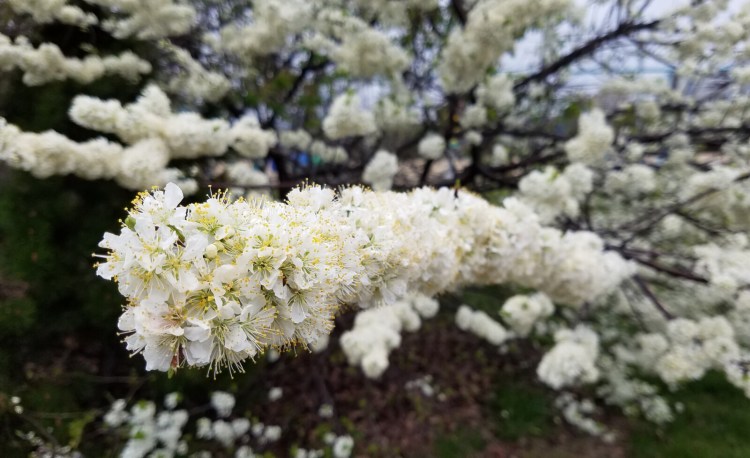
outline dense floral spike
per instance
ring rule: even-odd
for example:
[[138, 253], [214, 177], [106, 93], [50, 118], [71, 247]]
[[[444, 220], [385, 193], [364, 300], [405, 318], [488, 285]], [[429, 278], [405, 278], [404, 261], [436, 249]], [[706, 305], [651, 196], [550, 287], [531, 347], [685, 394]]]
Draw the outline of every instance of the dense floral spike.
[[119, 54], [102, 57], [95, 55], [90, 55], [82, 59], [66, 57], [58, 46], [52, 43], [44, 43], [35, 48], [25, 36], [18, 36], [13, 40], [9, 37], [0, 33], [0, 72], [18, 69], [23, 72], [23, 83], [29, 86], [38, 86], [52, 82], [70, 79], [82, 84], [89, 84], [108, 75], [118, 75], [128, 80], [136, 82], [153, 70], [151, 64], [130, 51], [126, 51]]
[[203, 203], [180, 206], [182, 191], [171, 182], [165, 189], [139, 195], [119, 234], [105, 234], [100, 246], [109, 250], [96, 272], [102, 277], [115, 280], [128, 303], [119, 321], [128, 349], [145, 357], [148, 369], [164, 371], [183, 366], [209, 366], [215, 370], [242, 370], [242, 361], [256, 356], [269, 347], [312, 344], [329, 333], [335, 313], [343, 304], [357, 304], [361, 307], [392, 304], [410, 292], [430, 296], [471, 284], [516, 283], [543, 291], [556, 301], [578, 306], [611, 290], [634, 271], [631, 265], [614, 253], [603, 252], [602, 240], [590, 233], [565, 233], [541, 226], [535, 214], [516, 200], [508, 199], [503, 209], [465, 191], [421, 188], [410, 193], [375, 192], [356, 187], [335, 191], [315, 186], [291, 191], [287, 202], [231, 200], [224, 194], [216, 194]]

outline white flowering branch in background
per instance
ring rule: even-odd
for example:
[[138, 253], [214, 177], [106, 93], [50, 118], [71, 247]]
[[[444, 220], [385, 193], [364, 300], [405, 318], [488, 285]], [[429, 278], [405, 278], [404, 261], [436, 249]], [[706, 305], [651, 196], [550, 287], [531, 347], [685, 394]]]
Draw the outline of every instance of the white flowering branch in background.
[[0, 33], [0, 71], [7, 71], [17, 68], [21, 70], [24, 74], [23, 80], [26, 85], [36, 86], [69, 78], [83, 84], [88, 84], [107, 75], [117, 75], [134, 82], [152, 71], [152, 65], [129, 50], [118, 55], [101, 57], [92, 55], [82, 59], [65, 57], [57, 45], [50, 43], [41, 44], [36, 49], [25, 37], [20, 37], [13, 41], [8, 37]]

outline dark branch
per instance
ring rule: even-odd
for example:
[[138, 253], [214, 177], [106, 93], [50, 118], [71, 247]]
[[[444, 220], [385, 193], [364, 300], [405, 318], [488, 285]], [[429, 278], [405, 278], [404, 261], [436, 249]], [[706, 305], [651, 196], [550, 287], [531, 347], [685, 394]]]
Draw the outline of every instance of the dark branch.
[[674, 318], [674, 315], [667, 310], [653, 292], [648, 285], [640, 276], [636, 275], [633, 278], [635, 282], [644, 294], [654, 305], [666, 319], [670, 320]]
[[532, 82], [541, 81], [574, 63], [579, 60], [592, 54], [605, 44], [636, 32], [655, 28], [660, 22], [658, 19], [650, 22], [642, 23], [625, 22], [620, 24], [617, 28], [605, 34], [590, 40], [579, 47], [550, 64], [546, 66], [539, 71], [522, 79], [522, 80], [515, 84], [514, 89], [517, 92], [524, 88]]

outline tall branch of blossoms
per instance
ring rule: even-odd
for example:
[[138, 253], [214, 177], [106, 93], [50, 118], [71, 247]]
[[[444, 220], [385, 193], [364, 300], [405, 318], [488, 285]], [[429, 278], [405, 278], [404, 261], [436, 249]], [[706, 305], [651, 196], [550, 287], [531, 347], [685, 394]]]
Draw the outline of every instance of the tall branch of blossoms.
[[467, 285], [513, 283], [541, 290], [557, 301], [576, 307], [610, 291], [633, 272], [632, 265], [613, 252], [603, 252], [603, 242], [591, 232], [567, 233], [541, 226], [536, 215], [515, 199], [506, 200], [504, 207], [496, 207], [465, 191], [418, 189], [408, 194], [371, 192], [357, 187], [344, 189], [339, 193], [315, 186], [291, 192], [286, 203], [242, 200], [232, 202], [222, 193], [203, 203], [181, 207], [182, 192], [171, 183], [164, 191], [140, 194], [119, 235], [106, 234], [100, 246], [109, 250], [96, 270], [101, 277], [115, 280], [128, 301], [119, 323], [129, 350], [145, 355], [148, 370], [167, 370], [185, 365], [242, 371], [242, 362], [263, 352], [269, 346], [311, 345], [330, 332], [333, 317], [344, 303], [366, 307], [392, 303], [412, 291], [431, 296]]

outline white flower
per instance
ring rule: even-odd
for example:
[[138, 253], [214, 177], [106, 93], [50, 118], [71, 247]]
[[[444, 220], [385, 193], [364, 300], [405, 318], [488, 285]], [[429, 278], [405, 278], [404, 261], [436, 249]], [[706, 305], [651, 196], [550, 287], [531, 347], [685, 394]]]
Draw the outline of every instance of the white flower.
[[389, 190], [392, 186], [394, 177], [398, 170], [398, 161], [396, 155], [384, 150], [379, 150], [372, 158], [363, 171], [362, 178], [364, 182], [371, 185], [374, 190]]
[[229, 448], [234, 444], [235, 438], [235, 434], [231, 424], [223, 420], [218, 420], [213, 423], [212, 428], [212, 436], [226, 447]]
[[322, 418], [323, 418], [327, 419], [332, 417], [334, 412], [333, 411], [333, 406], [329, 404], [322, 404], [319, 409], [318, 411], [318, 415]]
[[365, 375], [369, 378], [377, 378], [381, 376], [389, 366], [388, 355], [386, 349], [382, 347], [378, 347], [364, 355], [361, 362], [362, 368]]
[[490, 157], [488, 163], [491, 167], [498, 167], [503, 165], [507, 163], [509, 159], [509, 154], [507, 148], [503, 145], [498, 143], [493, 146], [492, 152]]
[[477, 129], [482, 127], [487, 124], [488, 118], [487, 109], [480, 105], [470, 105], [465, 110], [460, 122], [462, 127], [469, 129]]
[[230, 415], [235, 404], [235, 399], [233, 395], [229, 393], [220, 391], [216, 391], [211, 393], [211, 404], [212, 406], [220, 417], [227, 417]]
[[531, 296], [519, 295], [509, 298], [503, 305], [500, 313], [504, 321], [510, 325], [514, 332], [521, 336], [527, 336], [538, 321], [551, 315], [554, 311], [554, 306], [547, 296], [541, 293], [538, 293]]
[[274, 442], [280, 439], [282, 432], [281, 426], [270, 425], [266, 426], [262, 436], [265, 441], [270, 442]]
[[280, 387], [274, 387], [269, 391], [268, 395], [268, 399], [272, 402], [279, 400], [283, 395], [283, 389]]
[[463, 304], [459, 309], [456, 315], [456, 323], [459, 328], [464, 331], [471, 332], [480, 337], [495, 345], [500, 345], [510, 338], [511, 334], [499, 323], [495, 321], [482, 311], [475, 311]]
[[103, 23], [105, 30], [111, 32], [115, 38], [121, 39], [132, 36], [138, 39], [156, 39], [170, 36], [186, 34], [194, 24], [196, 17], [196, 12], [192, 6], [176, 3], [172, 0], [154, 0], [148, 3], [118, 0], [86, 0], [87, 2], [109, 8], [120, 13], [121, 17], [109, 19]]
[[210, 419], [204, 417], [198, 419], [196, 423], [196, 437], [200, 439], [213, 439], [214, 435], [212, 427], [212, 423]]
[[273, 131], [261, 129], [260, 125], [256, 117], [252, 116], [244, 116], [232, 126], [229, 132], [230, 138], [232, 148], [243, 156], [253, 159], [261, 159], [267, 156], [270, 149], [277, 144], [278, 140], [276, 135]]
[[165, 407], [170, 410], [175, 409], [181, 398], [181, 397], [180, 393], [174, 392], [169, 394], [165, 397], [164, 403]]
[[333, 140], [349, 137], [369, 135], [376, 132], [376, 126], [374, 116], [369, 112], [362, 109], [359, 96], [350, 94], [343, 94], [334, 99], [327, 116], [323, 119], [323, 129], [327, 137]]
[[703, 376], [706, 370], [705, 366], [702, 362], [696, 348], [692, 348], [683, 346], [677, 346], [660, 358], [656, 365], [655, 369], [660, 378], [668, 384], [673, 386], [680, 382], [691, 380], [696, 380]]
[[117, 399], [112, 405], [110, 409], [104, 417], [104, 421], [108, 426], [113, 427], [117, 427], [123, 424], [130, 416], [125, 410], [126, 404], [125, 400], [121, 399]]
[[579, 121], [579, 127], [578, 134], [565, 144], [565, 150], [571, 162], [579, 162], [589, 165], [599, 165], [603, 159], [605, 154], [610, 148], [614, 139], [614, 130], [606, 123], [605, 114], [601, 110], [596, 109], [589, 112], [581, 114]]
[[593, 383], [599, 378], [599, 371], [596, 366], [596, 362], [599, 352], [599, 339], [593, 331], [583, 326], [579, 326], [574, 330], [562, 330], [557, 332], [555, 336], [556, 344], [542, 359], [537, 369], [537, 374], [542, 381], [554, 389], [558, 389], [583, 383]]
[[505, 74], [500, 73], [491, 77], [484, 83], [479, 85], [477, 89], [477, 97], [482, 103], [499, 111], [506, 111], [514, 105], [515, 101], [515, 95], [513, 91], [513, 81]]
[[445, 139], [440, 134], [430, 133], [421, 140], [418, 146], [418, 151], [419, 155], [428, 160], [435, 160], [440, 158], [444, 154], [446, 147]]
[[353, 437], [346, 435], [348, 436], [341, 436], [337, 437], [333, 445], [332, 449], [334, 458], [347, 458], [351, 455], [353, 448], [354, 444]]

